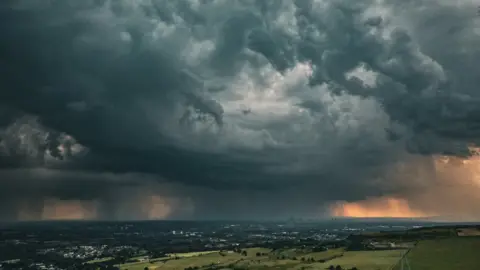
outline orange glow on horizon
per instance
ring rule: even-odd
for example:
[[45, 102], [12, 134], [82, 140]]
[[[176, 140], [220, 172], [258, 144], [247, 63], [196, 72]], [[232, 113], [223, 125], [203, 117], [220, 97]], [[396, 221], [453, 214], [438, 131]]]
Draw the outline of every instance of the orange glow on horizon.
[[17, 215], [18, 220], [24, 221], [43, 220], [88, 220], [95, 219], [97, 216], [96, 204], [91, 201], [69, 200], [47, 199], [42, 202], [39, 208], [24, 203]]
[[[400, 194], [387, 196], [370, 198], [365, 200], [353, 202], [338, 202], [330, 208], [331, 216], [368, 218], [379, 217], [402, 218], [441, 217], [452, 217], [456, 220], [463, 219], [476, 219], [480, 218], [478, 212], [474, 206], [480, 204], [480, 148], [476, 147], [469, 147], [471, 156], [466, 158], [455, 156], [449, 156], [439, 155], [433, 156], [435, 174], [432, 176], [427, 174], [419, 175], [414, 179], [422, 183], [428, 183], [422, 192], [417, 192], [407, 193], [402, 196]], [[416, 208], [411, 208], [413, 204]], [[412, 161], [414, 165], [416, 161]], [[414, 170], [415, 166], [411, 168]]]
[[356, 202], [345, 202], [334, 205], [331, 210], [332, 216], [343, 217], [370, 218], [388, 217], [389, 218], [411, 218], [428, 217], [429, 215], [420, 211], [411, 209], [407, 201], [407, 200], [390, 197], [384, 197], [380, 198], [368, 199], [367, 200]]
[[454, 174], [451, 178], [461, 182], [463, 184], [470, 184], [472, 188], [480, 187], [480, 147], [469, 147], [469, 149], [471, 156], [467, 158], [456, 157], [448, 156], [436, 156], [434, 160], [435, 160], [435, 166], [437, 173], [447, 173]]
[[42, 220], [90, 220], [96, 218], [96, 209], [92, 203], [86, 203], [89, 205], [85, 205], [85, 202], [73, 200], [75, 201], [46, 200], [42, 214]]
[[168, 218], [172, 211], [172, 208], [167, 199], [157, 195], [153, 195], [153, 196], [148, 197], [147, 201], [142, 205], [143, 210], [147, 213], [148, 217], [149, 220], [163, 219]]

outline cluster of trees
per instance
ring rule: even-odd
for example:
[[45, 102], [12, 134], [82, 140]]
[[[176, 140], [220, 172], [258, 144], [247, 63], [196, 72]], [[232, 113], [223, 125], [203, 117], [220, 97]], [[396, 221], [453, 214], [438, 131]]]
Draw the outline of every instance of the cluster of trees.
[[[328, 261], [336, 258], [344, 256], [342, 255], [344, 254], [341, 254], [337, 255], [327, 258], [316, 260], [312, 257], [307, 258], [303, 257], [301, 259], [302, 262], [307, 262], [311, 263], [316, 262], [324, 263]], [[297, 258], [295, 257], [291, 258], [294, 260], [297, 260]], [[285, 258], [285, 256], [281, 256], [283, 257], [284, 260]]]
[[[343, 269], [340, 265], [334, 266], [335, 265], [330, 265], [328, 268], [328, 270], [343, 270]], [[357, 267], [353, 267], [349, 270], [358, 270], [358, 268]]]
[[238, 248], [235, 248], [233, 251], [240, 254], [244, 256], [247, 256], [248, 254], [246, 250], [242, 250]]
[[80, 267], [76, 268], [67, 268], [70, 269], [74, 269], [91, 270], [120, 270], [120, 268], [116, 266], [112, 265], [99, 265], [89, 264], [85, 264]]
[[[223, 269], [226, 268], [220, 265], [214, 264], [216, 263], [212, 263], [208, 265], [207, 265], [184, 268], [184, 270], [198, 270], [198, 269], [213, 270]], [[227, 267], [229, 268], [233, 268], [235, 270], [234, 264], [231, 264]]]
[[[301, 260], [303, 262], [308, 262], [312, 263], [315, 262], [315, 259], [311, 257], [309, 258], [302, 257]], [[292, 258], [295, 260], [296, 260], [296, 257]]]

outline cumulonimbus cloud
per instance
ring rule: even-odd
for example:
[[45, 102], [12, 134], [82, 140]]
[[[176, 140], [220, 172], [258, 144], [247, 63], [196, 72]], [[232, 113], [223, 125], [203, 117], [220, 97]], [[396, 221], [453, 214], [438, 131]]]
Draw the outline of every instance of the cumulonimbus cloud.
[[[1, 123], [0, 165], [5, 171], [2, 186], [9, 187], [21, 170], [41, 168], [68, 175], [75, 171], [86, 177], [116, 175], [119, 179], [128, 175], [173, 182], [181, 186], [171, 193], [195, 206], [194, 217], [228, 216], [234, 207], [241, 217], [257, 216], [322, 215], [330, 202], [393, 195], [413, 199], [420, 178], [429, 183], [437, 181], [434, 173], [417, 174], [411, 179], [411, 172], [391, 169], [412, 162], [426, 171], [433, 172], [429, 159], [436, 155], [469, 156], [469, 145], [477, 144], [479, 93], [475, 91], [479, 78], [475, 72], [480, 54], [476, 46], [480, 40], [478, 29], [479, 20], [472, 11], [473, 2], [367, 0], [352, 2], [321, 0], [277, 1], [126, 1], [23, 1], [0, 3], [0, 72], [0, 93]], [[68, 194], [70, 200], [81, 198], [91, 190], [78, 188]], [[216, 206], [223, 193], [233, 198], [224, 208]], [[249, 201], [264, 207], [250, 214]], [[285, 204], [284, 196], [298, 197], [298, 202]], [[45, 191], [36, 197], [62, 197]], [[108, 181], [109, 186], [123, 186], [123, 181]]]

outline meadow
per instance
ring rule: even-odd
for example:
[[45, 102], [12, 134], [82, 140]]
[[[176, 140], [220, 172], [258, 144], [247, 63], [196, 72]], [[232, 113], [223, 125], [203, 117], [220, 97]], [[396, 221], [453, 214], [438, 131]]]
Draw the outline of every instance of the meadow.
[[157, 269], [157, 268], [161, 265], [157, 263], [143, 262], [135, 262], [133, 263], [128, 263], [120, 265], [119, 264], [120, 269], [124, 270], [128, 269], [129, 270], [144, 270], [146, 266], [149, 270]]
[[319, 269], [325, 269], [329, 265], [340, 265], [344, 269], [350, 269], [354, 267], [358, 268], [360, 270], [384, 270], [391, 269], [399, 260], [406, 251], [404, 250], [380, 250], [376, 251], [353, 251], [345, 252], [343, 256], [332, 260], [324, 264], [322, 268], [316, 268]]
[[[153, 269], [181, 270], [188, 269], [265, 269], [325, 269], [332, 265], [340, 265], [344, 269], [349, 269], [356, 267], [361, 270], [389, 270], [399, 259], [404, 251], [400, 250], [368, 251], [346, 251], [342, 249], [336, 249], [320, 252], [305, 252], [304, 250], [292, 249], [288, 249], [273, 251], [262, 248], [252, 248], [246, 249], [247, 257], [237, 253], [210, 252], [208, 253], [200, 253], [196, 255], [186, 253], [184, 254], [176, 254], [176, 259], [171, 259], [151, 263], [147, 262], [139, 263], [133, 263], [120, 265], [121, 270], [142, 270], [146, 267]], [[323, 260], [329, 260], [325, 262], [320, 262]]]
[[167, 256], [175, 258], [176, 257], [180, 258], [193, 257], [209, 254], [213, 253], [217, 253], [220, 251], [200, 251], [202, 252], [197, 252], [179, 253], [175, 253], [167, 254]]
[[407, 256], [408, 261], [412, 269], [417, 270], [447, 270], [480, 269], [480, 237], [453, 237], [449, 238], [437, 239], [420, 241], [415, 248], [410, 251]]

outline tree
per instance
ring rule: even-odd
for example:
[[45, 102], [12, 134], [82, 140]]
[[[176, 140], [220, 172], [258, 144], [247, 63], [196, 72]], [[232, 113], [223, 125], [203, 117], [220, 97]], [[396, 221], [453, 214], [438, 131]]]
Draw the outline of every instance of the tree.
[[302, 262], [306, 260], [305, 259], [303, 256], [301, 259]]
[[149, 268], [148, 267], [144, 267], [144, 270], [149, 270]]
[[261, 256], [261, 254], [262, 253], [258, 252], [256, 254], [257, 257]]
[[339, 265], [338, 264], [335, 268], [335, 270], [342, 270], [342, 267]]
[[327, 268], [330, 270], [335, 270], [335, 266], [331, 265]]
[[243, 256], [247, 256], [247, 251], [243, 250], [242, 253]]

